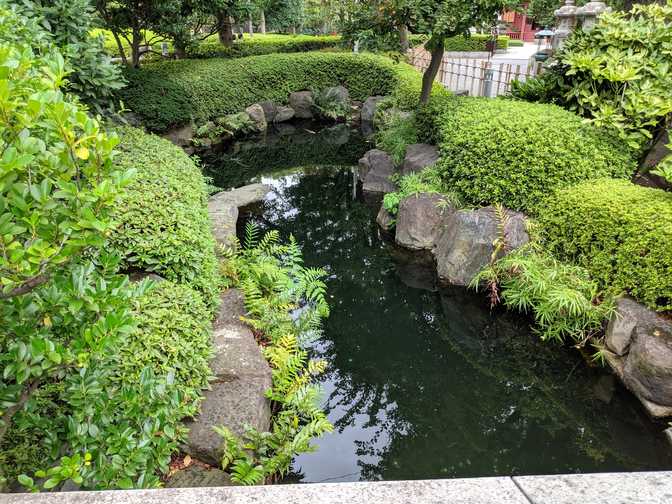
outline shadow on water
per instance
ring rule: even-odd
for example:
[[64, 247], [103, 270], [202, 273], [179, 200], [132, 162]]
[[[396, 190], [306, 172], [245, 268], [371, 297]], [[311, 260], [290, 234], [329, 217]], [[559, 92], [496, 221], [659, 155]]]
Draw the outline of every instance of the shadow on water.
[[[243, 214], [240, 224], [252, 219], [266, 229], [278, 229], [285, 237], [292, 233], [302, 245], [308, 266], [324, 266], [329, 273], [328, 286], [332, 315], [325, 323], [324, 334], [311, 351], [329, 362], [329, 369], [322, 377], [327, 412], [336, 432], [316, 441], [317, 452], [297, 457], [294, 462], [295, 479], [307, 482], [405, 479], [660, 469], [672, 467], [669, 449], [661, 435], [661, 426], [649, 421], [636, 401], [605, 370], [589, 367], [577, 351], [539, 342], [525, 319], [502, 311], [491, 312], [481, 296], [463, 289], [437, 289], [428, 259], [403, 252], [385, 242], [375, 223], [376, 207], [357, 196], [352, 164], [366, 146], [357, 133], [351, 133], [354, 147], [341, 147], [346, 154], [338, 165], [321, 162], [317, 154], [280, 163], [270, 158], [278, 152], [278, 145], [250, 147], [247, 151], [258, 149], [247, 161], [257, 169], [245, 172], [243, 183], [257, 177], [274, 187], [263, 203]], [[323, 140], [312, 134], [313, 146], [303, 148], [303, 152], [318, 153]], [[286, 172], [269, 176], [265, 160]], [[209, 166], [208, 170], [222, 170], [227, 161]]]

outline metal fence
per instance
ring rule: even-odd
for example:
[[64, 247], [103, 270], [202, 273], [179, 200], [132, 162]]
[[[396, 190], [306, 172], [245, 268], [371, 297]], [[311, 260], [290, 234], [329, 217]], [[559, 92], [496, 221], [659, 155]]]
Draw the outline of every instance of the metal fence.
[[[495, 97], [510, 92], [512, 80], [518, 80], [523, 81], [530, 77], [538, 74], [540, 70], [540, 64], [533, 61], [522, 63], [509, 63], [492, 59], [470, 58], [458, 58], [446, 55], [443, 59], [436, 79], [448, 89], [454, 92], [467, 92], [471, 96]], [[410, 51], [409, 55], [411, 64], [415, 67], [424, 72], [429, 65], [431, 57], [429, 52], [420, 47]]]

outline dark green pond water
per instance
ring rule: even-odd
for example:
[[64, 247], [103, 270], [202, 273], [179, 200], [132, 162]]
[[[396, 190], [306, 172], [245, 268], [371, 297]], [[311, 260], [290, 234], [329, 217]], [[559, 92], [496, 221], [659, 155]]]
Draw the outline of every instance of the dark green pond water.
[[318, 451], [295, 458], [292, 479], [306, 482], [410, 479], [660, 469], [672, 469], [671, 451], [661, 435], [663, 425], [651, 423], [633, 397], [606, 371], [588, 366], [578, 351], [538, 342], [525, 317], [499, 311], [491, 312], [481, 296], [462, 289], [435, 289], [433, 271], [423, 258], [402, 253], [381, 237], [375, 222], [377, 204], [365, 201], [357, 191], [352, 165], [368, 147], [360, 134], [345, 129], [317, 132], [311, 126], [261, 141], [238, 144], [226, 152], [212, 152], [205, 160], [206, 171], [220, 186], [235, 186], [257, 179], [274, 186], [264, 203], [244, 214], [241, 223], [250, 218], [266, 229], [276, 228], [285, 236], [293, 234], [302, 245], [306, 264], [326, 268], [332, 313], [324, 327], [324, 334], [311, 351], [329, 362], [329, 370], [322, 378], [325, 406], [336, 432], [316, 441]]

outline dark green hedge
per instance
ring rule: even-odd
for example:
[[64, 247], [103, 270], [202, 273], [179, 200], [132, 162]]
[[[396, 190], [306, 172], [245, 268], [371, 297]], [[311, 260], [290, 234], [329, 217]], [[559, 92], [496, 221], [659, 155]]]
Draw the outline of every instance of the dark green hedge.
[[604, 177], [624, 178], [634, 174], [636, 164], [629, 150], [607, 132], [583, 123], [580, 117], [557, 106], [486, 98], [450, 98], [436, 99], [417, 116], [421, 139], [439, 144], [442, 158], [436, 166], [447, 187], [451, 187], [466, 203], [480, 206], [499, 202], [512, 209], [534, 213], [536, 205], [552, 191], [589, 179]]
[[228, 58], [236, 58], [278, 53], [288, 53], [314, 51], [333, 48], [337, 47], [341, 39], [340, 36], [325, 35], [319, 36], [298, 35], [293, 37], [284, 35], [258, 35], [254, 37], [235, 41], [231, 47], [226, 47], [214, 36], [200, 43], [188, 52], [188, 56], [192, 58], [211, 58], [215, 57]]
[[123, 128], [120, 132], [121, 141], [115, 161], [120, 169], [134, 168], [137, 172], [135, 179], [118, 201], [114, 213], [114, 219], [119, 224], [110, 238], [110, 245], [120, 253], [129, 269], [152, 271], [170, 280], [186, 284], [202, 292], [207, 303], [213, 307], [217, 301], [220, 285], [214, 239], [212, 235], [208, 216], [205, 183], [200, 170], [182, 150], [168, 141], [133, 128]]
[[[445, 50], [451, 52], [479, 52], [486, 51], [486, 43], [492, 36], [485, 34], [473, 34], [469, 37], [461, 36], [450, 37], [445, 40]], [[511, 39], [507, 36], [499, 36], [497, 40], [497, 49], [508, 49]], [[428, 38], [426, 35], [412, 35], [410, 40], [413, 45], [419, 45], [425, 43]]]
[[418, 100], [421, 83], [421, 74], [405, 63], [396, 63], [387, 58], [373, 55], [348, 53], [314, 53], [278, 54], [235, 59], [217, 59], [170, 61], [147, 65], [143, 68], [127, 71], [128, 85], [119, 95], [127, 107], [140, 117], [144, 125], [155, 131], [164, 131], [172, 127], [188, 123], [192, 119], [201, 122], [227, 114], [238, 112], [256, 102], [267, 100], [286, 103], [290, 92], [341, 84], [348, 88], [353, 99], [362, 100], [372, 95], [394, 95], [401, 106], [412, 107]]
[[542, 237], [547, 247], [559, 257], [571, 260], [587, 268], [602, 285], [615, 291], [627, 291], [638, 300], [657, 310], [672, 310], [672, 194], [661, 190], [641, 187], [626, 181], [603, 179], [584, 183], [560, 191], [545, 201], [539, 212], [539, 224]]

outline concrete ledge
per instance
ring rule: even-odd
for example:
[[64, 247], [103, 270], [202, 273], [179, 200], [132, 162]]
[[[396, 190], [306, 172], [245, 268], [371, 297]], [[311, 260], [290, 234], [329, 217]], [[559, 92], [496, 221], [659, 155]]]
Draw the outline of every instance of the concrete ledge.
[[189, 503], [208, 504], [277, 504], [366, 504], [373, 503], [396, 504], [621, 504], [629, 503], [660, 504], [672, 502], [672, 472], [652, 473], [623, 473], [578, 475], [486, 478], [360, 483], [346, 483], [204, 488], [121, 491], [56, 493], [48, 494], [11, 494], [3, 496], [2, 503], [9, 504], [185, 504]]

